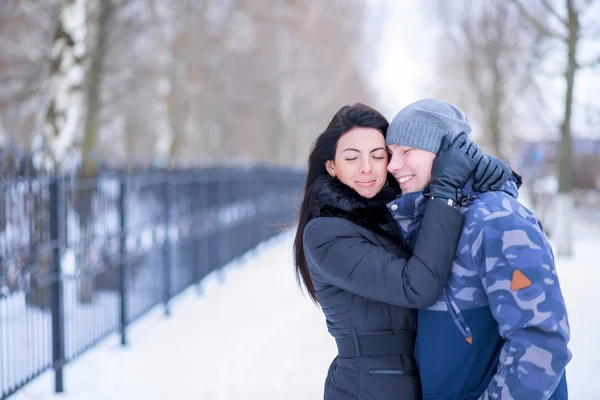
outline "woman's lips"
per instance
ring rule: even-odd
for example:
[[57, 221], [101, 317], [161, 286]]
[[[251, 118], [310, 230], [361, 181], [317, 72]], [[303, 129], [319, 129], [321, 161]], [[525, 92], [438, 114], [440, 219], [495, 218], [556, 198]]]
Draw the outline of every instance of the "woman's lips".
[[374, 180], [370, 180], [372, 181], [356, 181], [355, 183], [360, 186], [363, 187], [369, 187], [374, 185], [376, 181]]

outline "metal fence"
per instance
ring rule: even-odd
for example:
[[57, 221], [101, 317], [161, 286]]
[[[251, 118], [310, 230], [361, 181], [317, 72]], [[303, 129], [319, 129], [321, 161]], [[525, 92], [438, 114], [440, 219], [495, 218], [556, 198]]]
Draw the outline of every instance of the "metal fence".
[[93, 179], [22, 173], [3, 175], [0, 184], [0, 393], [3, 400], [46, 370], [54, 368], [56, 392], [63, 390], [63, 366], [110, 334], [119, 333], [122, 345], [127, 343], [127, 325], [161, 303], [165, 314], [169, 315], [169, 301], [174, 296], [281, 230], [281, 224], [291, 224], [295, 217], [296, 203], [304, 178], [303, 173], [293, 170], [254, 167], [250, 168], [217, 168], [197, 170], [123, 173], [116, 171], [103, 172]]

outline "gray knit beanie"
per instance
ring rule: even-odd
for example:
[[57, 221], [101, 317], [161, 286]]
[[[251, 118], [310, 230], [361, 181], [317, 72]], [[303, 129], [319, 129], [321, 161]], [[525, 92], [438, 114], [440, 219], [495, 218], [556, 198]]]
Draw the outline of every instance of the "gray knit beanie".
[[470, 133], [471, 127], [463, 111], [451, 104], [437, 99], [424, 99], [411, 104], [399, 111], [390, 124], [387, 131], [386, 140], [386, 145], [401, 145], [420, 149], [435, 153], [439, 151], [443, 136], [449, 136], [450, 141], [463, 132]]

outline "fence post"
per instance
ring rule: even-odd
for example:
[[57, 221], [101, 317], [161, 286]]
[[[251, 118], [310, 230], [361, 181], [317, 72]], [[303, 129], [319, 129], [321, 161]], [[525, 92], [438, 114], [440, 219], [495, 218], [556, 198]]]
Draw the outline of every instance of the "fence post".
[[170, 296], [171, 291], [170, 287], [171, 283], [171, 241], [170, 236], [171, 222], [172, 194], [171, 192], [172, 186], [170, 181], [171, 177], [165, 172], [164, 193], [165, 217], [165, 240], [163, 248], [163, 257], [164, 261], [163, 266], [163, 299], [165, 316], [170, 316], [170, 307], [169, 303], [171, 295]]
[[63, 368], [65, 361], [64, 322], [64, 304], [61, 271], [61, 251], [64, 244], [64, 186], [63, 178], [58, 176], [53, 178], [49, 185], [50, 203], [50, 238], [53, 245], [53, 265], [54, 279], [50, 287], [52, 326], [52, 353], [53, 367], [55, 374], [55, 393], [63, 393]]
[[126, 222], [127, 214], [126, 203], [127, 187], [126, 180], [127, 178], [124, 174], [120, 179], [119, 202], [120, 217], [119, 220], [119, 283], [120, 305], [120, 323], [121, 345], [126, 347], [127, 343], [126, 331], [127, 323], [127, 310], [126, 306], [127, 302], [126, 293], [126, 272], [128, 263], [127, 256], [127, 250], [126, 246], [127, 238], [127, 227]]
[[224, 216], [223, 207], [227, 206], [227, 200], [225, 197], [225, 192], [227, 183], [226, 178], [225, 171], [222, 170], [217, 176], [217, 206], [216, 204], [217, 212], [218, 229], [217, 258], [218, 262], [216, 267], [217, 269], [217, 277], [220, 284], [225, 284], [225, 274], [223, 268], [227, 262], [228, 253], [225, 248], [228, 240], [228, 227], [225, 227], [224, 221], [222, 217]]
[[201, 197], [201, 182], [199, 177], [196, 177], [193, 186], [193, 196], [192, 203], [193, 213], [192, 211], [193, 219], [194, 245], [194, 255], [193, 259], [194, 265], [194, 280], [198, 294], [202, 292], [200, 283], [202, 278], [201, 270], [202, 266], [201, 261], [202, 252], [201, 247], [201, 241], [200, 222], [199, 215], [202, 208]]
[[249, 175], [248, 184], [248, 191], [247, 191], [250, 195], [248, 199], [251, 206], [251, 212], [248, 223], [250, 227], [248, 230], [247, 243], [247, 249], [249, 250], [254, 247], [254, 242], [256, 234], [256, 226], [255, 222], [258, 211], [257, 199], [258, 197], [256, 189], [257, 183], [256, 184], [257, 179], [255, 179], [255, 171], [251, 170]]

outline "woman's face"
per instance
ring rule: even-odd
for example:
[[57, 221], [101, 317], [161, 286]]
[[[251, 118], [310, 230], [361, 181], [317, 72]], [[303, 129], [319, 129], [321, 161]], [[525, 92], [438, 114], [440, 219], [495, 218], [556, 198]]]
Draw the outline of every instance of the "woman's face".
[[327, 161], [325, 166], [330, 175], [338, 178], [341, 182], [350, 187], [363, 197], [371, 198], [378, 194], [386, 182], [387, 176], [388, 155], [384, 137], [381, 132], [373, 128], [356, 127], [342, 135], [338, 141], [334, 160]]

